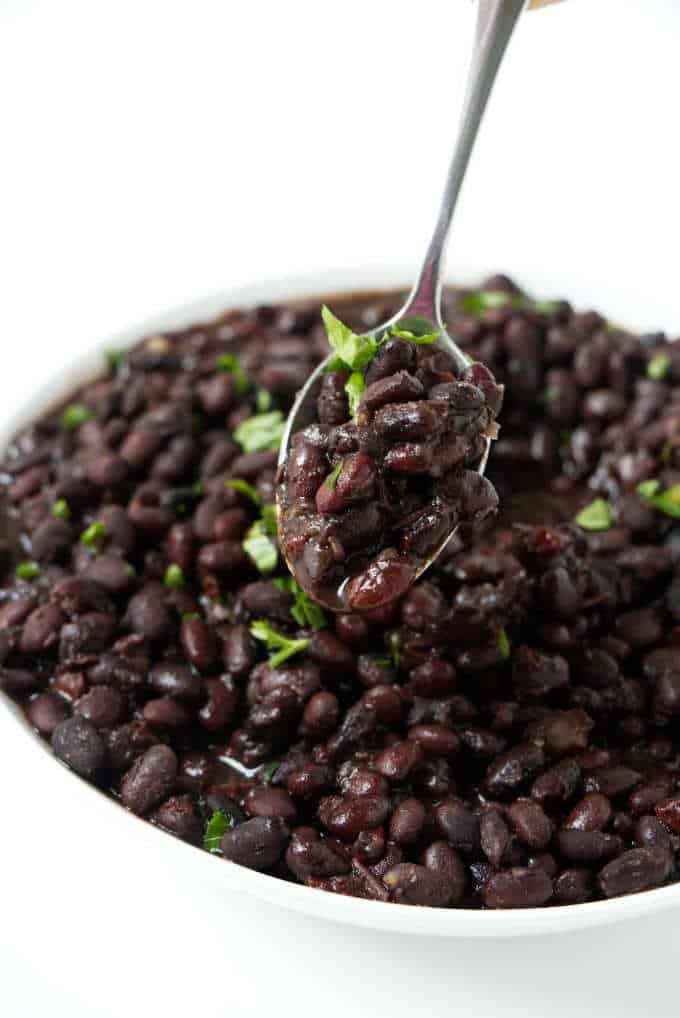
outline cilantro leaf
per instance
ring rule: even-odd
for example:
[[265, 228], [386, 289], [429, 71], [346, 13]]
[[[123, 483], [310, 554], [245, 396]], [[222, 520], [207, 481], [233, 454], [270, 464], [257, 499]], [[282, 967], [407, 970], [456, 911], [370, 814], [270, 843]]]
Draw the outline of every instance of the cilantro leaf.
[[465, 295], [461, 302], [461, 308], [465, 313], [478, 316], [489, 310], [502, 307], [508, 304], [519, 308], [524, 302], [522, 297], [517, 294], [511, 294], [504, 291], [488, 290], [490, 291], [473, 291]]
[[548, 315], [554, 313], [559, 310], [561, 304], [557, 301], [553, 301], [547, 300], [545, 301], [533, 301], [532, 306], [533, 310], [539, 313]]
[[125, 352], [118, 350], [108, 350], [105, 354], [105, 358], [106, 364], [110, 372], [116, 372], [120, 366], [125, 362]]
[[309, 597], [293, 577], [289, 576], [284, 578], [278, 578], [274, 582], [279, 589], [287, 591], [293, 594], [295, 598], [295, 602], [290, 611], [292, 617], [302, 629], [308, 627], [318, 630], [327, 626], [327, 621], [323, 611], [319, 605]]
[[650, 491], [652, 487], [646, 487], [653, 482], [643, 482], [643, 485], [638, 486], [638, 492], [644, 496], [649, 504], [675, 519], [680, 519], [680, 484], [675, 484], [665, 491], [658, 493], [658, 487], [654, 489], [654, 493], [648, 494], [640, 489], [645, 486], [646, 491]]
[[266, 450], [278, 450], [282, 439], [285, 427], [285, 422], [281, 410], [276, 410], [261, 414], [254, 415], [240, 423], [233, 434], [246, 453]]
[[265, 643], [268, 650], [276, 651], [269, 660], [270, 667], [276, 668], [287, 659], [307, 649], [310, 643], [309, 639], [290, 639], [275, 631], [266, 620], [255, 620], [250, 627], [250, 631], [254, 638]]
[[640, 483], [637, 487], [637, 491], [643, 498], [649, 498], [657, 493], [661, 485], [659, 480], [655, 479], [651, 479]]
[[270, 784], [271, 781], [279, 768], [280, 764], [279, 760], [271, 760], [262, 765], [261, 774], [263, 779], [263, 783]]
[[575, 523], [583, 529], [594, 531], [599, 531], [608, 529], [613, 524], [613, 518], [611, 508], [608, 502], [602, 498], [597, 498], [592, 502], [586, 506], [575, 516]]
[[245, 495], [255, 506], [260, 507], [262, 503], [261, 497], [254, 487], [244, 480], [239, 478], [231, 479], [225, 481], [225, 486], [234, 490], [241, 494]]
[[505, 660], [509, 659], [511, 652], [511, 645], [505, 628], [503, 627], [499, 630], [498, 637], [498, 648], [502, 659]]
[[672, 363], [670, 356], [664, 353], [660, 353], [653, 356], [648, 363], [647, 368], [647, 377], [653, 380], [660, 380], [666, 377], [671, 367]]
[[227, 372], [233, 375], [236, 386], [237, 392], [241, 394], [245, 393], [249, 386], [249, 381], [247, 376], [240, 364], [238, 359], [234, 354], [225, 353], [218, 356], [217, 361], [217, 366], [219, 370]]
[[17, 565], [15, 572], [16, 578], [27, 581], [33, 580], [39, 576], [41, 571], [37, 562], [31, 561], [26, 561]]
[[344, 466], [344, 461], [341, 461], [326, 478], [326, 484], [329, 490], [333, 490], [336, 486], [340, 475]]
[[91, 411], [86, 407], [79, 404], [71, 404], [62, 411], [61, 420], [61, 426], [63, 430], [75, 430], [91, 418]]
[[164, 585], [170, 589], [179, 589], [183, 587], [185, 583], [185, 580], [183, 572], [180, 566], [175, 563], [171, 563], [166, 569], [164, 577]]
[[71, 511], [66, 499], [60, 498], [55, 501], [52, 508], [52, 513], [53, 517], [66, 521], [70, 520], [71, 516]]
[[362, 373], [358, 372], [353, 372], [350, 376], [345, 385], [344, 390], [348, 398], [349, 404], [350, 414], [353, 418], [357, 412], [361, 398], [367, 386]]
[[442, 333], [442, 329], [436, 329], [434, 323], [428, 319], [420, 316], [415, 316], [402, 319], [396, 324], [390, 327], [390, 335], [405, 339], [416, 344], [420, 344], [425, 345], [433, 343]]
[[[379, 345], [373, 338], [359, 336], [346, 326], [324, 304], [321, 314], [327, 333], [329, 343], [337, 351], [337, 358], [333, 359], [332, 365], [339, 359], [339, 366], [356, 372], [366, 367], [373, 360]], [[335, 366], [331, 370], [338, 370]]]
[[205, 831], [203, 841], [203, 847], [211, 852], [219, 852], [221, 841], [225, 833], [235, 826], [235, 818], [218, 810], [213, 813]]
[[99, 544], [106, 534], [106, 529], [104, 523], [100, 521], [95, 521], [80, 535], [80, 542], [85, 546], [92, 550], [97, 550]]
[[250, 527], [241, 545], [260, 573], [266, 574], [271, 572], [276, 568], [278, 560], [278, 548], [271, 539], [266, 521], [261, 518]]
[[258, 414], [266, 412], [272, 409], [273, 399], [271, 393], [267, 390], [263, 388], [258, 388], [256, 392], [256, 409]]
[[560, 393], [560, 389], [559, 386], [552, 385], [554, 386], [549, 386], [539, 392], [536, 396], [536, 401], [539, 403], [551, 402], [559, 397]]

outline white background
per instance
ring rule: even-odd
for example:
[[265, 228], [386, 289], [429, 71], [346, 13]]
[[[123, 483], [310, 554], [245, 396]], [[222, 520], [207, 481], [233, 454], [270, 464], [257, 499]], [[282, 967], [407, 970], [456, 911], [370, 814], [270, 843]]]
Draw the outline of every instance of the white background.
[[[273, 276], [366, 264], [416, 264], [430, 227], [456, 121], [473, 21], [473, 5], [464, 0], [345, 0], [341, 2], [116, 0], [0, 0], [0, 405], [3, 415], [76, 352], [135, 319], [209, 291]], [[105, 850], [106, 828], [69, 815], [57, 782], [25, 750], [24, 735], [5, 723], [0, 738], [0, 1007], [3, 1018], [160, 1015], [433, 1016], [580, 1015], [663, 1018], [677, 1013], [678, 934], [673, 914], [608, 931], [508, 943], [422, 941], [344, 930], [239, 899], [212, 901], [146, 860], [136, 869], [134, 844], [113, 864]], [[680, 331], [678, 288], [678, 60], [680, 5], [674, 0], [573, 0], [526, 17], [509, 53], [472, 167], [451, 244], [451, 272], [514, 271], [545, 297], [565, 294], [636, 326]]]

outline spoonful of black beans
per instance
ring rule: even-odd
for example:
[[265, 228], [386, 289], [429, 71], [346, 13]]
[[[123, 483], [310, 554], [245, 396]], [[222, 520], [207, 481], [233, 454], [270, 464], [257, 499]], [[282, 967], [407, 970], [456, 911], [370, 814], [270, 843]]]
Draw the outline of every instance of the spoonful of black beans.
[[357, 335], [324, 307], [323, 318], [333, 352], [313, 373], [297, 397], [287, 421], [280, 450], [277, 490], [279, 544], [290, 569], [303, 591], [333, 611], [371, 612], [401, 596], [439, 555], [460, 523], [477, 523], [497, 509], [498, 498], [492, 485], [483, 477], [503, 392], [483, 363], [471, 363], [446, 330], [441, 315], [442, 262], [453, 213], [478, 129], [500, 62], [526, 0], [479, 0], [477, 30], [460, 126], [436, 225], [419, 276], [404, 306], [390, 320], [362, 335]]

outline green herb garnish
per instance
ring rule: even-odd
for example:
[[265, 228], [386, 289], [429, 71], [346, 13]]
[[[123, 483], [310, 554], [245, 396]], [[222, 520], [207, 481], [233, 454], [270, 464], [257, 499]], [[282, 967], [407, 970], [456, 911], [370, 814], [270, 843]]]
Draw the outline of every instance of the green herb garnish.
[[16, 568], [15, 575], [20, 579], [28, 581], [35, 579], [40, 575], [41, 570], [37, 562], [31, 561], [26, 561], [19, 564]]
[[171, 589], [181, 589], [185, 584], [185, 578], [182, 570], [180, 566], [172, 562], [166, 569], [164, 577], [164, 582], [165, 586]]
[[232, 374], [236, 385], [237, 393], [242, 394], [249, 388], [249, 381], [236, 356], [227, 352], [218, 356], [217, 361], [217, 367], [222, 371]]
[[331, 490], [335, 489], [338, 480], [344, 466], [344, 461], [341, 461], [326, 478], [326, 485]]
[[674, 441], [670, 438], [665, 441], [660, 453], [659, 458], [660, 462], [665, 465], [669, 463], [674, 449]]
[[258, 414], [264, 413], [270, 410], [273, 403], [273, 399], [271, 393], [267, 390], [263, 388], [258, 388], [256, 391], [256, 396], [255, 400], [256, 408]]
[[64, 498], [56, 500], [52, 508], [52, 513], [53, 517], [66, 521], [70, 520], [71, 516], [71, 512], [67, 502]]
[[547, 301], [533, 301], [532, 306], [533, 310], [539, 313], [548, 315], [554, 313], [559, 310], [560, 306], [559, 302], [546, 300]]
[[129, 578], [135, 578], [137, 574], [135, 567], [131, 563], [126, 563], [125, 569], [127, 574]]
[[489, 310], [505, 306], [509, 304], [515, 307], [520, 307], [524, 302], [520, 295], [508, 293], [504, 291], [476, 291], [466, 294], [463, 298], [461, 304], [462, 309], [465, 313], [478, 316]]
[[234, 490], [246, 496], [255, 506], [260, 507], [262, 503], [261, 497], [254, 487], [244, 480], [236, 478], [225, 481], [225, 486]]
[[234, 818], [218, 810], [212, 814], [204, 835], [203, 842], [203, 847], [213, 853], [220, 852], [221, 840], [226, 833], [235, 826]]
[[390, 326], [390, 335], [402, 338], [419, 345], [427, 345], [432, 343], [442, 334], [442, 329], [437, 329], [432, 321], [419, 315], [402, 319], [396, 325]]
[[659, 480], [655, 479], [651, 479], [640, 483], [637, 487], [638, 494], [645, 498], [649, 498], [657, 493], [661, 485]]
[[80, 404], [71, 404], [64, 409], [61, 416], [61, 425], [63, 430], [75, 430], [91, 418], [91, 413], [88, 408]]
[[255, 620], [250, 627], [250, 631], [254, 638], [261, 642], [264, 642], [268, 650], [277, 651], [269, 658], [269, 663], [272, 668], [276, 668], [287, 659], [307, 649], [310, 643], [309, 639], [290, 639], [275, 631], [266, 620]]
[[280, 764], [279, 760], [271, 760], [263, 765], [261, 772], [264, 783], [268, 785], [279, 768]]
[[[645, 497], [648, 503], [673, 518], [680, 519], [680, 484], [676, 484], [665, 491], [658, 492], [659, 482], [644, 482], [637, 489], [639, 493]], [[641, 490], [644, 486], [646, 491], [651, 491], [651, 483], [656, 483], [657, 486], [650, 495]]]
[[660, 353], [653, 356], [648, 363], [647, 368], [647, 378], [654, 380], [660, 380], [666, 377], [671, 367], [672, 363], [670, 356], [664, 353]]
[[254, 415], [242, 422], [234, 432], [234, 436], [246, 453], [267, 450], [278, 450], [285, 430], [285, 422], [281, 410], [276, 410], [261, 414]]
[[104, 523], [100, 521], [95, 521], [81, 534], [80, 539], [82, 544], [92, 550], [96, 550], [100, 541], [105, 537], [106, 531]]
[[361, 398], [367, 386], [362, 372], [353, 372], [345, 384], [344, 389], [348, 399], [351, 418], [355, 416], [357, 412]]
[[125, 354], [123, 351], [115, 350], [110, 350], [105, 353], [105, 360], [109, 371], [114, 372], [125, 362]]
[[586, 506], [576, 515], [575, 520], [576, 524], [584, 529], [594, 531], [600, 531], [608, 529], [612, 525], [613, 519], [611, 508], [608, 502], [602, 498], [597, 498], [592, 502]]
[[242, 544], [244, 550], [260, 573], [265, 574], [270, 573], [276, 568], [278, 560], [278, 551], [276, 546], [269, 536], [269, 529], [265, 520], [260, 519], [250, 527]]
[[358, 372], [369, 364], [376, 354], [379, 345], [373, 338], [360, 336], [346, 326], [324, 305], [321, 312], [322, 317], [327, 333], [329, 343], [336, 351], [337, 355], [330, 364], [328, 370], [336, 370], [344, 368], [354, 372]]
[[509, 659], [511, 652], [510, 642], [505, 628], [503, 627], [499, 630], [498, 637], [498, 647], [500, 655], [503, 660]]
[[199, 612], [186, 612], [182, 614], [182, 622], [186, 623], [194, 620], [200, 618]]
[[558, 386], [549, 386], [538, 393], [535, 400], [539, 403], [547, 403], [559, 398], [560, 390]]
[[326, 627], [327, 621], [323, 611], [319, 605], [308, 596], [293, 577], [289, 576], [284, 578], [278, 578], [273, 581], [279, 589], [292, 593], [295, 598], [295, 602], [290, 611], [292, 617], [301, 628], [312, 627], [315, 631]]

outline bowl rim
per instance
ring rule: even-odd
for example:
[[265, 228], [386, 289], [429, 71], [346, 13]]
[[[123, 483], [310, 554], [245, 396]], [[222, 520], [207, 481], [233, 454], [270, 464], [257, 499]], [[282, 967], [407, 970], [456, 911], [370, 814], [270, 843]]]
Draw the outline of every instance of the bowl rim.
[[[248, 894], [262, 901], [314, 917], [383, 931], [444, 937], [502, 937], [568, 932], [652, 914], [680, 904], [680, 882], [612, 899], [561, 906], [500, 910], [418, 907], [360, 899], [308, 887], [226, 862], [171, 836], [123, 808], [114, 798], [60, 765], [68, 783], [63, 789], [88, 812], [95, 807], [108, 822], [144, 838], [155, 854], [163, 843], [167, 854], [186, 868], [194, 858], [197, 877], [228, 891]], [[97, 342], [35, 388], [29, 398], [0, 421], [0, 446], [3, 450], [20, 429], [82, 385], [96, 377], [102, 366], [102, 358], [107, 350], [128, 348], [142, 336], [207, 320], [230, 308], [355, 291], [408, 287], [409, 268], [383, 265], [289, 275], [218, 290], [147, 317]], [[43, 751], [35, 755], [56, 775], [59, 771], [51, 747], [36, 733], [17, 704], [4, 693], [0, 697], [2, 724], [18, 725], [29, 738], [20, 741], [31, 754], [36, 744]]]

